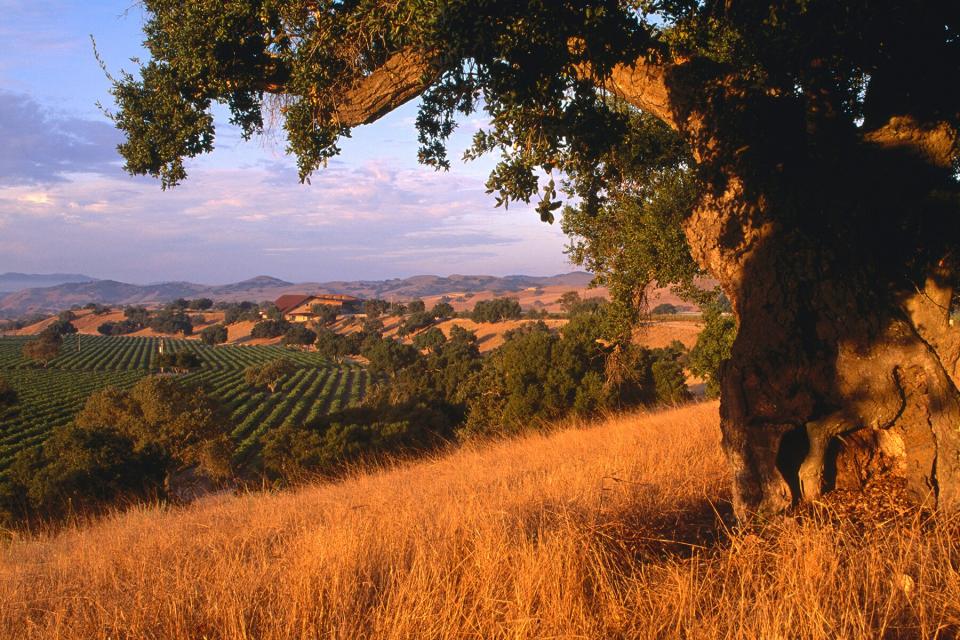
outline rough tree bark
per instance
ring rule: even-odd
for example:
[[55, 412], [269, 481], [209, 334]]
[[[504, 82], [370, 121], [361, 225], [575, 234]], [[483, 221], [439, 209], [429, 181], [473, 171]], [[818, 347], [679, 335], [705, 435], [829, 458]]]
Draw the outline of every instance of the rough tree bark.
[[[951, 176], [951, 158], [958, 132], [943, 123], [918, 121], [902, 114], [868, 130], [811, 130], [828, 122], [811, 123], [809, 112], [794, 100], [758, 92], [695, 62], [660, 64], [644, 59], [614, 68], [603, 86], [624, 100], [661, 118], [688, 139], [708, 189], [684, 228], [696, 261], [718, 280], [733, 304], [740, 330], [722, 377], [721, 418], [723, 442], [734, 476], [735, 509], [740, 518], [779, 513], [797, 501], [814, 499], [833, 485], [862, 485], [881, 473], [899, 475], [918, 500], [956, 511], [960, 506], [960, 336], [948, 321], [956, 274], [949, 246], [936, 259], [918, 267], [914, 249], [927, 249], [943, 238], [957, 238], [956, 185]], [[438, 75], [430, 59], [405, 50], [342, 97], [341, 118], [352, 124], [369, 122], [423, 91]], [[581, 78], [593, 75], [587, 66], [576, 69]]]
[[[833, 485], [860, 486], [882, 473], [900, 476], [916, 500], [951, 510], [960, 509], [960, 397], [957, 386], [958, 335], [948, 323], [953, 289], [952, 257], [946, 254], [919, 275], [909, 253], [937, 235], [956, 238], [951, 208], [931, 202], [932, 193], [953, 191], [949, 153], [957, 133], [943, 125], [924, 126], [908, 118], [894, 118], [878, 130], [836, 138], [835, 160], [805, 158], [788, 136], [804, 127], [789, 110], [772, 113], [701, 113], [701, 168], [712, 184], [685, 227], [696, 260], [719, 279], [739, 318], [739, 333], [722, 378], [721, 419], [724, 446], [734, 474], [735, 509], [741, 518], [779, 513], [797, 501], [814, 499]], [[735, 120], [754, 123], [739, 128]]]

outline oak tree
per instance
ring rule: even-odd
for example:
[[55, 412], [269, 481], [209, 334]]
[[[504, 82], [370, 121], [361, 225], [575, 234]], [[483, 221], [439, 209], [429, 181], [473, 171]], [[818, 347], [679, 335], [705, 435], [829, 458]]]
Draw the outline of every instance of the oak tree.
[[296, 368], [293, 362], [285, 358], [279, 358], [262, 364], [254, 365], [247, 368], [244, 373], [244, 378], [247, 383], [254, 387], [266, 387], [271, 393], [275, 392], [279, 384], [286, 378], [294, 373]]
[[713, 276], [731, 302], [740, 329], [720, 377], [723, 442], [733, 473], [737, 513], [780, 512], [793, 501], [814, 498], [835, 482], [865, 483], [878, 473], [898, 473], [917, 497], [953, 510], [960, 508], [960, 339], [948, 320], [958, 275], [960, 76], [960, 4], [886, 0], [734, 2], [715, 0], [561, 0], [556, 2], [436, 0], [266, 0], [226, 4], [212, 0], [146, 0], [146, 44], [151, 55], [137, 73], [115, 79], [116, 123], [127, 135], [120, 148], [130, 172], [157, 176], [166, 188], [186, 178], [184, 160], [214, 148], [213, 103], [225, 103], [245, 137], [261, 132], [269, 112], [280, 116], [303, 180], [339, 152], [337, 140], [417, 97], [421, 161], [438, 168], [449, 167], [445, 144], [460, 116], [482, 109], [489, 124], [475, 135], [468, 159], [490, 152], [502, 156], [487, 185], [498, 204], [533, 200], [543, 220], [552, 220], [566, 194], [585, 216], [628, 215], [665, 232], [667, 253], [649, 252], [653, 262], [631, 262], [616, 234], [588, 236], [605, 244], [613, 271], [669, 283], [703, 273]]

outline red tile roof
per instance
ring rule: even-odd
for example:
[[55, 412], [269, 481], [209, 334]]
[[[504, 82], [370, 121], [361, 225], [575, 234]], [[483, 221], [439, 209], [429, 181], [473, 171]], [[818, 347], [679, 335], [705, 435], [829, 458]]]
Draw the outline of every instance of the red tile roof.
[[301, 305], [313, 297], [313, 296], [305, 294], [287, 294], [279, 297], [274, 303], [281, 313], [285, 313]]

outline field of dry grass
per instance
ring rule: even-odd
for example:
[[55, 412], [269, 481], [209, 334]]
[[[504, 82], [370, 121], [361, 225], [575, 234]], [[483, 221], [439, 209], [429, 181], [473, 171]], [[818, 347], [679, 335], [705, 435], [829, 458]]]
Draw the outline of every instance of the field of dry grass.
[[[76, 318], [71, 322], [80, 334], [89, 335], [100, 335], [97, 330], [99, 326], [107, 322], [119, 322], [125, 319], [123, 311], [112, 311], [108, 313], [97, 315], [88, 310], [78, 310], [74, 312]], [[178, 338], [191, 339], [199, 339], [199, 330], [209, 325], [223, 321], [224, 313], [219, 311], [207, 311], [203, 312], [193, 312], [189, 314], [192, 318], [203, 316], [204, 322], [195, 324], [196, 333], [190, 336], [177, 336]], [[13, 332], [10, 334], [26, 336], [36, 335], [58, 319], [56, 315]], [[139, 337], [155, 337], [167, 335], [146, 328], [128, 335]], [[248, 335], [253, 323], [249, 323], [244, 335]]]
[[571, 425], [554, 433], [468, 447], [431, 460], [356, 475], [345, 480], [283, 493], [212, 497], [187, 508], [140, 508], [54, 535], [16, 538], [0, 546], [0, 638], [485, 638], [871, 638], [956, 637], [960, 628], [960, 538], [956, 522], [912, 516], [833, 525], [830, 508], [748, 532], [729, 531], [728, 477], [719, 447], [716, 404], [708, 403], [659, 413], [622, 415], [596, 425]]

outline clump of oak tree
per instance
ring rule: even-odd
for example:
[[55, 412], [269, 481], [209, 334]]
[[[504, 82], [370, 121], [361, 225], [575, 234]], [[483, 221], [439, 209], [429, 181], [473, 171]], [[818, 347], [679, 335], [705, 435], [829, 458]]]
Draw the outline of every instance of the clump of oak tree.
[[517, 299], [513, 298], [493, 298], [495, 299], [478, 301], [475, 305], [471, 315], [471, 319], [476, 322], [487, 322], [492, 323], [510, 320], [519, 319], [522, 314], [522, 309]]
[[69, 515], [97, 512], [123, 499], [171, 496], [184, 490], [187, 484], [221, 481], [231, 475], [232, 445], [227, 435], [225, 413], [198, 387], [184, 384], [170, 378], [147, 377], [128, 390], [111, 387], [93, 394], [71, 424], [55, 429], [42, 446], [24, 450], [15, 457], [8, 471], [0, 480], [0, 520], [8, 525], [36, 518], [48, 521]]

